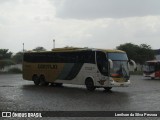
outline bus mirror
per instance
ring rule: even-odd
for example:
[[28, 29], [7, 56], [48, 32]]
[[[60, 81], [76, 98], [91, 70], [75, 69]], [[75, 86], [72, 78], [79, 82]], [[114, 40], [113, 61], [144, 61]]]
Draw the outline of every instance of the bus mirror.
[[[135, 71], [136, 67], [137, 69], [137, 66], [135, 62], [136, 61], [134, 61], [130, 59], [129, 62], [131, 62]], [[130, 67], [129, 66], [129, 68], [130, 68]]]
[[108, 59], [109, 65], [111, 70], [113, 67], [113, 61], [110, 59]]

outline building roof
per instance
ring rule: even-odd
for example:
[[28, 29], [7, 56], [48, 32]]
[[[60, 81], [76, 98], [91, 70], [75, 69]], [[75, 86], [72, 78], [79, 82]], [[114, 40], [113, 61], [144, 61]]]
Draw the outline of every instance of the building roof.
[[156, 49], [155, 51], [154, 49], [155, 55], [160, 55], [160, 49]]
[[153, 63], [160, 62], [160, 60], [151, 60], [149, 61], [145, 61], [148, 62], [152, 62]]

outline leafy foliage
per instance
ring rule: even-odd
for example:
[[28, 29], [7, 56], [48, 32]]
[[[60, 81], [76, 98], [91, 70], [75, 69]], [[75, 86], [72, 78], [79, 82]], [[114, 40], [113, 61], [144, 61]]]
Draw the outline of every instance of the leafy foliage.
[[4, 69], [5, 66], [8, 66], [16, 64], [11, 60], [9, 59], [2, 59], [4, 60], [0, 60], [0, 69]]
[[154, 51], [152, 50], [150, 45], [144, 44], [138, 45], [140, 46], [130, 43], [126, 43], [124, 44], [119, 45], [121, 46], [117, 46], [117, 49], [122, 50], [126, 52], [129, 58], [135, 60], [135, 62], [140, 64], [144, 64], [145, 61], [155, 59]]
[[36, 47], [36, 48], [32, 50], [34, 51], [45, 51], [47, 50], [43, 47]]
[[13, 59], [14, 62], [18, 64], [22, 63], [23, 59], [23, 52], [19, 52], [15, 54], [12, 59]]
[[14, 63], [11, 59], [12, 53], [7, 51], [9, 50], [7, 49], [0, 49], [0, 69], [4, 69], [5, 66], [13, 65]]
[[5, 59], [10, 59], [12, 55], [12, 52], [8, 52], [8, 49], [0, 49], [0, 60]]

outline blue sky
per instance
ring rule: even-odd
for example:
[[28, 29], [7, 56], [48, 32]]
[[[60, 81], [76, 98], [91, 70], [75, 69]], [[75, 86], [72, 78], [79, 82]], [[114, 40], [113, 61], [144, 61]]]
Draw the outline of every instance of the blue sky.
[[17, 52], [22, 50], [22, 44], [24, 43], [26, 50], [30, 50], [38, 46], [44, 46], [47, 50], [51, 50], [53, 46], [53, 38], [56, 42], [56, 47], [63, 47], [68, 46], [83, 47], [102, 48], [106, 48], [113, 49], [117, 46], [124, 43], [129, 42], [133, 43], [138, 45], [143, 43], [148, 44], [154, 49], [159, 49], [160, 29], [160, 0], [0, 0], [0, 48], [9, 49], [10, 51]]

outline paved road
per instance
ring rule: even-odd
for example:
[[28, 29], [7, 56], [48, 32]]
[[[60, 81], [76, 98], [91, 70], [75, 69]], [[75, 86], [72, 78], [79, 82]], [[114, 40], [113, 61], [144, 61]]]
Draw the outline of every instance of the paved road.
[[40, 86], [35, 86], [32, 81], [27, 81], [23, 80], [21, 75], [0, 75], [0, 111], [160, 111], [160, 80], [155, 80], [145, 79], [141, 76], [131, 76], [131, 80], [132, 82], [131, 86], [122, 88], [112, 88], [112, 92], [104, 92], [102, 88], [96, 89], [96, 91], [92, 92], [87, 91], [85, 87], [83, 86], [64, 85], [64, 87]]

